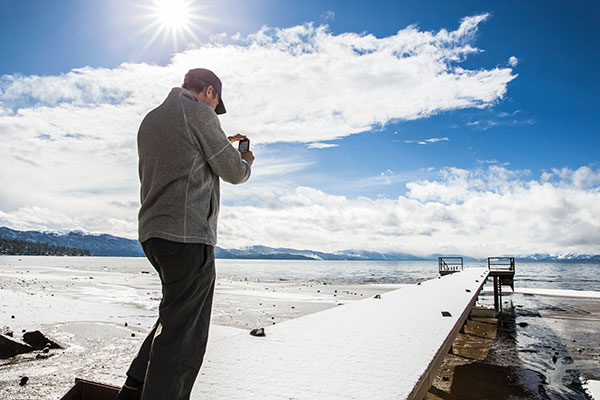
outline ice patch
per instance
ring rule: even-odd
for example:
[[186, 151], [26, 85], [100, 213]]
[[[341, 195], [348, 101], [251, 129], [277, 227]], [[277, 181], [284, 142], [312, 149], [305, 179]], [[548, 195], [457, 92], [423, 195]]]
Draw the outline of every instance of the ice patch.
[[516, 288], [514, 293], [526, 294], [539, 295], [549, 296], [564, 297], [585, 298], [589, 298], [600, 299], [600, 292], [596, 291], [583, 291], [575, 290], [553, 289], [529, 288]]

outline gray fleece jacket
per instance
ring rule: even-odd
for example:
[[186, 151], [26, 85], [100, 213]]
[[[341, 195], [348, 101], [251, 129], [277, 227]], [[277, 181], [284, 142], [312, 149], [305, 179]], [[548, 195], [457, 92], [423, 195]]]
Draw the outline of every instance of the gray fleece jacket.
[[198, 101], [194, 94], [184, 88], [173, 88], [164, 102], [145, 117], [141, 124], [138, 134], [139, 171], [141, 183], [141, 208], [139, 214], [139, 241], [143, 242], [151, 237], [186, 243], [202, 243], [215, 246], [217, 241], [217, 223], [220, 201], [220, 178], [235, 185], [247, 181], [251, 172], [250, 164], [241, 158], [239, 152], [231, 145], [221, 127], [217, 116], [210, 106]]

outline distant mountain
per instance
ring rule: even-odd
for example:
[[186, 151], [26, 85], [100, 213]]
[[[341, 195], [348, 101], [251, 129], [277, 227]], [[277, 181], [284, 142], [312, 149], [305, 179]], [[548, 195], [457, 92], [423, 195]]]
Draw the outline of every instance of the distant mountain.
[[[65, 233], [30, 231], [20, 231], [0, 226], [0, 238], [21, 240], [31, 242], [89, 250], [93, 256], [127, 256], [131, 257], [144, 256], [141, 246], [137, 241], [105, 234], [96, 235], [75, 231]], [[244, 249], [224, 249], [217, 246], [215, 253], [216, 258], [229, 259], [257, 259], [332, 260], [418, 260], [423, 258], [403, 253], [384, 253], [356, 250], [348, 250], [332, 253], [328, 253], [310, 250], [299, 250], [288, 248], [273, 248], [265, 246], [252, 246]]]
[[301, 250], [286, 248], [273, 248], [265, 246], [253, 246], [243, 249], [228, 249], [226, 250], [218, 248], [215, 253], [216, 257], [221, 258], [244, 259], [295, 259], [318, 260], [418, 260], [425, 259], [416, 256], [404, 253], [384, 253], [355, 250], [346, 250], [333, 253], [328, 253], [310, 250]]
[[41, 243], [26, 241], [15, 239], [7, 239], [0, 237], [0, 255], [36, 255], [49, 256], [47, 255], [56, 256], [91, 256], [91, 252], [89, 250], [72, 248], [63, 246], [57, 246]]
[[[76, 231], [65, 233], [30, 231], [20, 231], [0, 226], [0, 238], [20, 240], [79, 249], [89, 250], [93, 256], [126, 256], [133, 257], [144, 256], [141, 246], [137, 241], [105, 234], [94, 235]], [[395, 252], [384, 253], [362, 250], [345, 250], [332, 253], [328, 253], [310, 250], [300, 250], [288, 248], [273, 248], [259, 245], [241, 249], [224, 249], [216, 246], [214, 257], [224, 259], [266, 259], [295, 260], [385, 260], [433, 260], [440, 256], [453, 256], [449, 254], [440, 255], [436, 254], [426, 257], [421, 257], [411, 254]], [[579, 255], [570, 253], [555, 255], [544, 254], [524, 255], [515, 257], [517, 261], [600, 261], [600, 255]], [[463, 257], [464, 261], [478, 261], [478, 259], [469, 256], [455, 255]]]
[[525, 255], [514, 257], [518, 261], [553, 261], [551, 262], [564, 261], [566, 262], [571, 261], [586, 261], [595, 262], [600, 261], [600, 255], [591, 255], [571, 253], [562, 253], [553, 255], [547, 254], [539, 254]]
[[14, 239], [31, 242], [40, 243], [44, 243], [55, 246], [62, 246], [72, 248], [88, 250], [94, 256], [128, 256], [133, 257], [140, 256], [144, 256], [141, 246], [137, 241], [113, 236], [108, 234], [92, 235], [78, 231], [74, 231], [67, 233], [43, 232], [35, 231], [19, 231], [4, 227], [0, 227], [0, 237], [6, 239]]

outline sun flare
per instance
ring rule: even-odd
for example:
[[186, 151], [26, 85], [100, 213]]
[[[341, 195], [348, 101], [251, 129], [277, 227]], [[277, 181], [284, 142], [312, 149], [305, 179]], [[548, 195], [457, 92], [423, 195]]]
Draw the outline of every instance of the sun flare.
[[162, 36], [163, 47], [169, 38], [172, 42], [173, 47], [176, 51], [180, 43], [199, 42], [197, 35], [197, 31], [206, 31], [196, 21], [211, 21], [206, 16], [202, 16], [200, 12], [207, 7], [195, 4], [197, 0], [150, 0], [150, 4], [138, 4], [139, 7], [147, 11], [141, 18], [149, 22], [139, 33], [144, 33], [149, 31], [153, 31], [151, 36], [145, 46], [144, 51], [148, 48], [155, 42], [158, 37]]
[[189, 25], [190, 9], [190, 1], [182, 0], [159, 0], [155, 1], [156, 13], [156, 17], [162, 26], [168, 29], [176, 29], [182, 27], [184, 28]]

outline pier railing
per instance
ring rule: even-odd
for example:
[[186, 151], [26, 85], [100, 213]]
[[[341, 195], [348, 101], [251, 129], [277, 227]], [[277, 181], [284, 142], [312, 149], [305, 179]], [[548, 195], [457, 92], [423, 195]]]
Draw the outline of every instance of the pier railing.
[[456, 272], [459, 272], [463, 270], [463, 257], [439, 257], [438, 260], [439, 273], [443, 276]]
[[513, 257], [488, 257], [488, 266], [489, 274], [488, 276], [493, 277], [494, 291], [494, 301], [495, 309], [498, 311], [502, 309], [502, 285], [510, 286], [514, 292], [515, 261]]
[[511, 272], [514, 276], [515, 268], [515, 264], [514, 257], [488, 257], [488, 270], [491, 272], [496, 272], [500, 273], [505, 272], [510, 274]]

